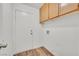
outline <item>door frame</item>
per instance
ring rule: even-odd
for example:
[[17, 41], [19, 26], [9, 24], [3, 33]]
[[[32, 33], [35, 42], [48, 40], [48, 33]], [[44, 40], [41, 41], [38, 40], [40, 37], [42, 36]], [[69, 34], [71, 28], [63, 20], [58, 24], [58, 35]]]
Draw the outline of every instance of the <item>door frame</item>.
[[[12, 34], [13, 42], [13, 53], [11, 54], [15, 54], [16, 52], [16, 46], [14, 45], [16, 45], [15, 41], [16, 37], [16, 14], [15, 16], [17, 9], [18, 11], [27, 12], [33, 14], [35, 14], [34, 11], [38, 11], [36, 9], [23, 4], [19, 4], [21, 3], [17, 4], [13, 4], [12, 7], [13, 11], [12, 9], [13, 13], [12, 11], [13, 16], [13, 20], [12, 23], [13, 21], [12, 28], [12, 32], [13, 36]], [[31, 12], [31, 10], [32, 10], [32, 11]]]

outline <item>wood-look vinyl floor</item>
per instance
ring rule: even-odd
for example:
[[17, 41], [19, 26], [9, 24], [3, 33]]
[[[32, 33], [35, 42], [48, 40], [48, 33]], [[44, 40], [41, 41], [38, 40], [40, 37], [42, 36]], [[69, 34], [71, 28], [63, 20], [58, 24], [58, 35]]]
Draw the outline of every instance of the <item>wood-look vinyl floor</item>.
[[40, 47], [40, 48], [33, 49], [26, 51], [15, 54], [14, 56], [55, 56], [45, 48], [44, 47]]

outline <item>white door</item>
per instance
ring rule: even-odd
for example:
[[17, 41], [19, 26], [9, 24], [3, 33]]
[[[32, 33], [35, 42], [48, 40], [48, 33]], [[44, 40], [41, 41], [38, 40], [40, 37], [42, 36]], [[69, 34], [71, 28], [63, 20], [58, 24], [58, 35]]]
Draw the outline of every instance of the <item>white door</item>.
[[32, 49], [33, 43], [32, 45], [33, 41], [33, 37], [32, 33], [33, 29], [33, 14], [27, 12], [16, 10], [15, 15], [15, 32], [16, 30], [15, 35], [16, 33], [15, 38], [15, 40], [16, 44], [15, 42], [16, 47], [15, 51], [16, 49], [16, 53], [19, 52], [27, 50]]

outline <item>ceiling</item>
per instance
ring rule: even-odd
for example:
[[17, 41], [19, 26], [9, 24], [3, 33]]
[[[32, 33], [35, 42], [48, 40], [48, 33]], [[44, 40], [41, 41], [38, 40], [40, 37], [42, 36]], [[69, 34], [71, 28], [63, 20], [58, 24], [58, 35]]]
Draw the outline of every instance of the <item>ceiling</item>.
[[22, 3], [24, 4], [34, 8], [38, 9], [44, 4], [40, 3]]

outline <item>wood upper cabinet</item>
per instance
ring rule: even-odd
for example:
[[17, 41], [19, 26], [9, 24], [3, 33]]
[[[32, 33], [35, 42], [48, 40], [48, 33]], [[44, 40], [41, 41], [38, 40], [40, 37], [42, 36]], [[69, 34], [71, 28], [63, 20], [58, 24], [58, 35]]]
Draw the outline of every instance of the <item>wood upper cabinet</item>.
[[40, 21], [42, 22], [47, 20], [48, 18], [48, 4], [47, 3], [43, 4], [43, 5], [40, 9]]
[[52, 20], [52, 19], [63, 15], [69, 13], [73, 11], [77, 11], [75, 10], [79, 9], [79, 7], [78, 3], [45, 3], [40, 9], [40, 18], [41, 22], [43, 22], [47, 20]]
[[59, 5], [59, 15], [61, 15], [66, 14], [78, 9], [78, 3], [62, 3], [60, 4]]
[[58, 16], [58, 4], [56, 3], [45, 3], [40, 9], [40, 18], [41, 22], [48, 20], [51, 18], [53, 18], [57, 16]]
[[58, 3], [49, 3], [48, 5], [49, 11], [48, 9], [49, 15], [48, 17], [50, 18], [48, 19], [53, 18], [57, 16], [58, 16]]

